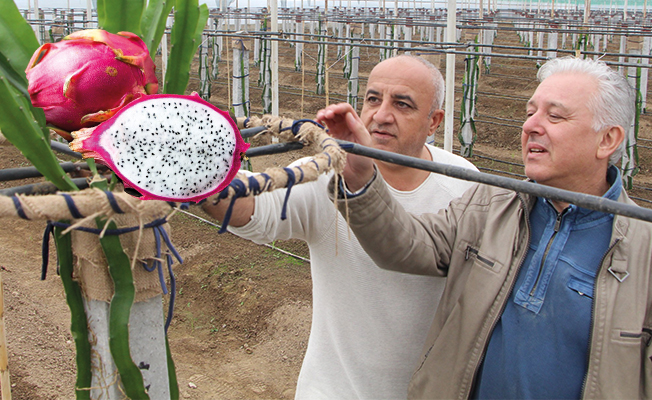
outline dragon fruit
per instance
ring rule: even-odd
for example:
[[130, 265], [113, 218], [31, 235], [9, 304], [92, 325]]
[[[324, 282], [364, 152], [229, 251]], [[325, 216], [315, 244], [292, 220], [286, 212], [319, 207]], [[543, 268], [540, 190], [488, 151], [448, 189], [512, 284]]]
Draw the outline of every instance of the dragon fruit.
[[155, 65], [150, 57], [145, 43], [136, 35], [129, 32], [114, 34], [98, 29], [92, 29], [75, 32], [56, 43], [47, 43], [38, 48], [32, 57], [26, 70], [26, 75], [29, 82], [28, 89], [33, 105], [44, 109], [47, 123], [58, 133], [67, 140], [72, 140], [69, 132], [86, 127], [94, 126], [114, 115], [121, 107], [145, 94], [152, 94], [158, 92], [158, 83], [155, 73]]
[[82, 153], [84, 158], [92, 157], [112, 170], [122, 179], [126, 187], [135, 189], [143, 195], [141, 199], [153, 199], [180, 202], [197, 202], [222, 190], [229, 184], [239, 169], [242, 155], [249, 146], [243, 140], [235, 123], [227, 114], [194, 94], [188, 96], [159, 94], [143, 96], [124, 107], [111, 118], [98, 126], [71, 132], [74, 139], [69, 145], [72, 150]]

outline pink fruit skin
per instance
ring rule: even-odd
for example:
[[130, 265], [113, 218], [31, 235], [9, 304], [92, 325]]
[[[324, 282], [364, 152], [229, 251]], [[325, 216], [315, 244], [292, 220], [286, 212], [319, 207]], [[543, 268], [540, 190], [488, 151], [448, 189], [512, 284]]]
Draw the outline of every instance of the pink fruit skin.
[[26, 75], [29, 82], [28, 90], [33, 105], [44, 109], [46, 121], [67, 139], [72, 140], [68, 132], [95, 125], [107, 119], [123, 106], [142, 95], [156, 93], [158, 89], [158, 82], [155, 75], [155, 66], [149, 55], [145, 43], [137, 36], [128, 32], [113, 34], [97, 29], [75, 32], [57, 43], [48, 43], [41, 46], [33, 55], [26, 70]]
[[[121, 109], [112, 117], [98, 126], [89, 128], [84, 128], [73, 133], [74, 140], [68, 145], [72, 150], [81, 153], [84, 158], [94, 157], [96, 161], [105, 165], [117, 174], [123, 181], [126, 187], [133, 188], [142, 194], [141, 200], [158, 200], [178, 202], [198, 202], [221, 191], [229, 185], [239, 170], [241, 163], [241, 158], [250, 145], [243, 140], [236, 125], [227, 112], [223, 111], [202, 99], [196, 92], [191, 95], [173, 95], [163, 94], [142, 96]], [[221, 184], [211, 191], [201, 195], [187, 198], [176, 198], [160, 196], [137, 186], [123, 175], [112, 159], [110, 154], [101, 146], [100, 141], [102, 134], [108, 130], [120, 117], [123, 112], [136, 104], [147, 101], [153, 98], [167, 98], [172, 99], [176, 98], [190, 100], [203, 104], [221, 114], [230, 124], [235, 134], [236, 144], [230, 169]]]

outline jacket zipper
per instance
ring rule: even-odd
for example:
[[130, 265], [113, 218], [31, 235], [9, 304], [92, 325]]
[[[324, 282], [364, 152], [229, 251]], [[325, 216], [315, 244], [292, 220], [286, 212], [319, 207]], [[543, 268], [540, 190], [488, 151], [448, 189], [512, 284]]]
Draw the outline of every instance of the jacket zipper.
[[478, 250], [470, 246], [467, 246], [465, 253], [465, 260], [469, 260], [470, 256], [470, 254], [473, 254], [476, 258], [478, 260], [487, 265], [488, 267], [493, 268], [495, 264], [494, 262], [480, 255]]
[[508, 294], [503, 301], [499, 310], [498, 317], [493, 320], [489, 331], [490, 335], [485, 341], [484, 347], [480, 358], [474, 369], [474, 373], [471, 381], [472, 383], [469, 390], [464, 397], [468, 399], [474, 391], [476, 383], [475, 380], [477, 376], [478, 370], [484, 359], [489, 342], [490, 336], [494, 329], [506, 306], [509, 296], [513, 290], [517, 279], [516, 279], [524, 262], [531, 240], [531, 229], [529, 221], [529, 214], [526, 202], [522, 197], [520, 193], [516, 194], [523, 206], [523, 213], [525, 216], [527, 231], [526, 251], [521, 257], [519, 264], [516, 270], [509, 289]]
[[600, 267], [597, 274], [594, 282], [594, 286], [593, 290], [594, 294], [593, 302], [591, 310], [590, 327], [590, 331], [589, 335], [587, 357], [587, 368], [582, 385], [581, 396], [580, 398], [583, 399], [585, 394], [586, 386], [588, 378], [589, 368], [591, 353], [593, 336], [594, 326], [595, 310], [598, 298], [598, 292], [596, 289], [596, 285], [602, 273], [604, 265], [603, 265], [606, 258], [612, 251], [620, 241], [622, 239], [616, 239], [612, 245], [608, 249], [603, 256], [600, 263]]
[[540, 266], [534, 285], [528, 295], [533, 296], [538, 286], [538, 284], [542, 274], [544, 265], [549, 252], [554, 240], [560, 229], [562, 218], [568, 208], [566, 208], [560, 213], [558, 213], [555, 223], [554, 227], [554, 231], [552, 235], [547, 244]]

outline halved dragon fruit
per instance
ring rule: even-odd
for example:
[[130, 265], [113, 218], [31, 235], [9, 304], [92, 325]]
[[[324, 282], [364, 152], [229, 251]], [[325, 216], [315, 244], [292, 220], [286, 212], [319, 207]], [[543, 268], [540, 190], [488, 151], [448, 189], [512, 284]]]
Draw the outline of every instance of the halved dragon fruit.
[[230, 183], [240, 167], [242, 155], [250, 145], [244, 142], [236, 125], [227, 113], [220, 110], [194, 93], [190, 96], [178, 95], [147, 95], [130, 103], [108, 120], [97, 126], [72, 132], [73, 140], [69, 145], [72, 150], [79, 152], [86, 158], [92, 157], [112, 170], [122, 179], [126, 187], [130, 187], [140, 192], [145, 200], [152, 199], [181, 202], [197, 202], [220, 191]]

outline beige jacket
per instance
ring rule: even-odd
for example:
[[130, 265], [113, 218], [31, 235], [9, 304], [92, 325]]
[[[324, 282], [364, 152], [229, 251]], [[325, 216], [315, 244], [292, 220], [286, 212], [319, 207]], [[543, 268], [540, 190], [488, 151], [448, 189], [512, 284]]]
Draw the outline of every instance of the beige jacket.
[[[425, 214], [417, 218], [405, 212], [389, 194], [379, 174], [365, 193], [348, 201], [350, 226], [369, 255], [382, 268], [416, 274], [448, 276], [448, 282], [424, 347], [420, 365], [416, 366], [409, 388], [409, 398], [468, 398], [494, 326], [501, 315], [529, 246], [530, 235], [528, 217], [535, 198], [506, 190], [478, 184], [438, 214]], [[635, 399], [652, 397], [652, 223], [616, 216], [609, 250], [603, 260], [595, 285], [589, 364], [584, 384], [583, 398]], [[623, 191], [619, 201], [634, 204]], [[340, 212], [345, 212], [345, 203], [339, 201]]]

